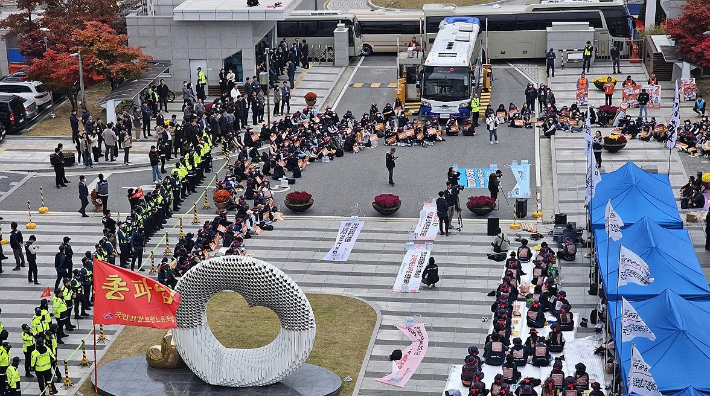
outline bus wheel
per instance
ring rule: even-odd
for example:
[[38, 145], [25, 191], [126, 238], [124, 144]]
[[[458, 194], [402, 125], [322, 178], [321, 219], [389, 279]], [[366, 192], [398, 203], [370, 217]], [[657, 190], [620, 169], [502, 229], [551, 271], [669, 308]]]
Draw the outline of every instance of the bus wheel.
[[362, 55], [364, 56], [368, 56], [372, 55], [373, 51], [372, 47], [369, 45], [363, 45], [362, 50]]

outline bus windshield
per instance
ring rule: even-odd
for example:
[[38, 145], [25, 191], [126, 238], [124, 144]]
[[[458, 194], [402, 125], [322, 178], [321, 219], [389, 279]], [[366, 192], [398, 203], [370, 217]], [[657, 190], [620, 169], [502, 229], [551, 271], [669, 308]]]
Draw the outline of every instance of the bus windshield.
[[467, 66], [466, 67], [432, 66], [428, 66], [424, 68], [422, 97], [432, 100], [445, 101], [451, 101], [464, 100], [470, 98], [470, 78]]

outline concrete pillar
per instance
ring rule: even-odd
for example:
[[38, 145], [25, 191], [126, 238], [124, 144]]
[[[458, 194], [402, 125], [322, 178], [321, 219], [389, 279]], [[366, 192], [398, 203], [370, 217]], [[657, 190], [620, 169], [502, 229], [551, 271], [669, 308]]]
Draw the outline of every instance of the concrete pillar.
[[346, 67], [349, 63], [349, 31], [343, 23], [339, 23], [334, 31], [334, 66], [339, 67]]
[[651, 27], [656, 25], [656, 0], [646, 0], [646, 5], [645, 16], [644, 27], [647, 29]]
[[114, 124], [117, 122], [116, 107], [120, 102], [121, 101], [113, 100], [108, 100], [103, 106], [106, 110], [106, 123], [113, 122]]

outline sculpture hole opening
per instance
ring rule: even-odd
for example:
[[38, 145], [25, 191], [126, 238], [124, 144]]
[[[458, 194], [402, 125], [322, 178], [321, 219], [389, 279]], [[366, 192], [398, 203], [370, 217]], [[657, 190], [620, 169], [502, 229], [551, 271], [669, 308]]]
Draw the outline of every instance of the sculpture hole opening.
[[223, 291], [212, 296], [207, 305], [207, 322], [217, 340], [224, 346], [228, 348], [249, 349], [257, 348], [270, 344], [278, 335], [281, 327], [278, 317], [271, 309], [263, 307], [249, 307], [245, 299], [239, 293]]

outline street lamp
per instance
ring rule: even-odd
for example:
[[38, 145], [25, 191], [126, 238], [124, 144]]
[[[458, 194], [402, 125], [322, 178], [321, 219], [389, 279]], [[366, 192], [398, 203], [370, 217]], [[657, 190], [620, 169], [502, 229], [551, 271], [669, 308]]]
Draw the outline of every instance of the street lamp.
[[[43, 39], [45, 46], [45, 54], [48, 50], [48, 39], [47, 35], [51, 30], [48, 28], [40, 28], [40, 32], [41, 31], [45, 33], [45, 35]], [[53, 92], [50, 92], [51, 103], [51, 107], [50, 118], [56, 118], [55, 108], [54, 105]]]
[[73, 57], [78, 57], [79, 71], [79, 78], [80, 90], [81, 100], [84, 105], [86, 105], [85, 94], [84, 84], [83, 77], [83, 67], [81, 55], [80, 51], [69, 55]]

